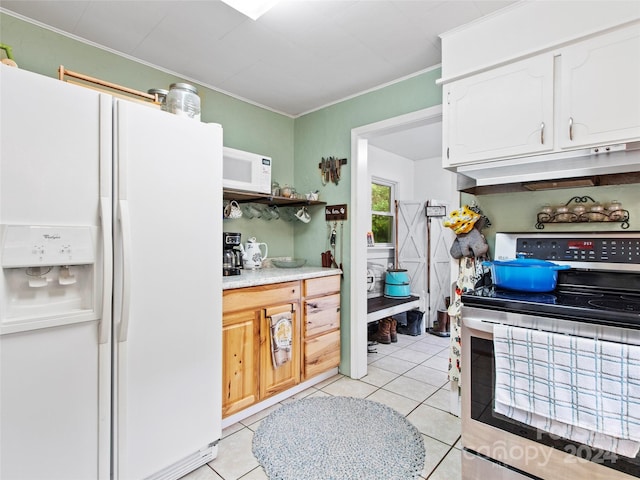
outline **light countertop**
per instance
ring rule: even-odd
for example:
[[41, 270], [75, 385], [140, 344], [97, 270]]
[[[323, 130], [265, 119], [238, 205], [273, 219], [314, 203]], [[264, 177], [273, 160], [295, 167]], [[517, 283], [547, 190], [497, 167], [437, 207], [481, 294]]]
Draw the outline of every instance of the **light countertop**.
[[300, 280], [342, 274], [341, 270], [337, 268], [329, 268], [306, 266], [296, 268], [283, 268], [271, 267], [252, 270], [248, 269], [243, 269], [240, 275], [223, 277], [223, 290], [248, 287]]

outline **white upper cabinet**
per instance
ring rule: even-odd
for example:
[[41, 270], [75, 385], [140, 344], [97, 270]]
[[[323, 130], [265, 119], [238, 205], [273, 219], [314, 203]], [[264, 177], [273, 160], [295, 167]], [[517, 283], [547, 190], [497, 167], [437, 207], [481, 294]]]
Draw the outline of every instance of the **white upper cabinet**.
[[443, 92], [443, 128], [445, 137], [443, 157], [445, 163], [452, 166], [492, 158], [500, 158], [551, 151], [553, 147], [553, 55], [547, 54], [511, 64], [469, 77], [446, 85]]
[[623, 142], [640, 138], [640, 25], [635, 25], [611, 33], [599, 36], [563, 49], [561, 53], [561, 88], [558, 140], [560, 148], [570, 148]]
[[604, 146], [640, 140], [640, 22], [607, 33], [590, 37], [546, 52], [446, 83], [443, 88], [443, 167], [451, 167], [487, 161], [531, 156], [543, 153], [558, 153], [587, 147]]

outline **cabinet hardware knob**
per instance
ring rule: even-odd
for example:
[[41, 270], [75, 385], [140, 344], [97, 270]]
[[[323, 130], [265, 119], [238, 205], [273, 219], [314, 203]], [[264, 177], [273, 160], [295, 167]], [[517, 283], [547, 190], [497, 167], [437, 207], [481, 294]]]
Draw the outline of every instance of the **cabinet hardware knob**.
[[318, 304], [316, 303], [308, 303], [307, 305], [312, 308], [318, 308]]

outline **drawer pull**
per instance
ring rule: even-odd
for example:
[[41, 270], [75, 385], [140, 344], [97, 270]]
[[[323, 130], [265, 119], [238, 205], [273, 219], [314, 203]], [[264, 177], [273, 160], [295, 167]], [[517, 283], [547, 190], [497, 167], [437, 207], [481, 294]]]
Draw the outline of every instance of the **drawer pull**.
[[311, 308], [317, 309], [318, 308], [318, 304], [316, 303], [307, 303], [307, 305]]

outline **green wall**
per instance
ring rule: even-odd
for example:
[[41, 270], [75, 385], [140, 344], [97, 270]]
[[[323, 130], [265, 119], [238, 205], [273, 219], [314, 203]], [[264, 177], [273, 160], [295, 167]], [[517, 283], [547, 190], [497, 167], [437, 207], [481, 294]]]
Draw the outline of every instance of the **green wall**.
[[[351, 129], [440, 104], [442, 100], [441, 87], [435, 85], [435, 81], [440, 75], [440, 69], [434, 69], [398, 83], [336, 104], [298, 118], [295, 122], [295, 187], [304, 191], [320, 190], [320, 199], [330, 205], [345, 204], [349, 206], [351, 198]], [[350, 211], [344, 226], [344, 236], [338, 226], [337, 260], [343, 264], [344, 278], [342, 285], [342, 320], [341, 329], [342, 361], [340, 370], [347, 375], [350, 371], [350, 282], [350, 242], [351, 220], [355, 212]], [[295, 251], [297, 256], [309, 259], [319, 266], [321, 252], [329, 249], [329, 230], [324, 218], [324, 208], [314, 207], [311, 211], [313, 221], [308, 224], [295, 225]], [[318, 165], [322, 158], [330, 157], [347, 158], [348, 162], [342, 169], [341, 179], [338, 185], [330, 184], [322, 186]], [[344, 253], [343, 258], [340, 254], [341, 249]]]

